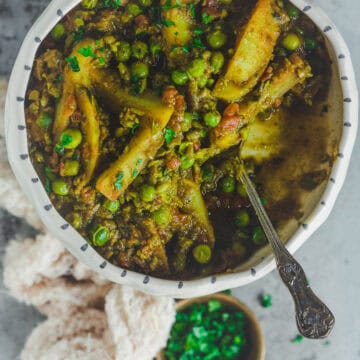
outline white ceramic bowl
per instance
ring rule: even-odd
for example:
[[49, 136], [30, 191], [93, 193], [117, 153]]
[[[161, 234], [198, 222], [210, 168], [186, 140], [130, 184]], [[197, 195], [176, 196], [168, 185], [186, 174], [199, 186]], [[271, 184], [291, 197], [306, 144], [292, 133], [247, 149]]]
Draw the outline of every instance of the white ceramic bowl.
[[[18, 181], [30, 199], [47, 228], [78, 258], [92, 269], [113, 282], [125, 284], [149, 293], [180, 298], [200, 296], [248, 284], [262, 277], [275, 268], [274, 258], [269, 251], [266, 257], [258, 258], [257, 262], [234, 273], [221, 274], [190, 281], [176, 281], [164, 280], [116, 267], [105, 260], [59, 215], [52, 205], [31, 163], [28, 153], [27, 135], [24, 112], [24, 100], [33, 62], [38, 46], [57, 22], [81, 0], [53, 0], [27, 34], [17, 57], [10, 79], [6, 102], [5, 117], [5, 126], [7, 146], [9, 160]], [[303, 225], [299, 227], [286, 244], [290, 252], [294, 253], [328, 217], [343, 184], [349, 163], [358, 127], [358, 96], [354, 73], [349, 51], [344, 41], [333, 22], [317, 7], [302, 0], [292, 0], [293, 4], [309, 16], [324, 34], [332, 48], [332, 59], [337, 69], [337, 84], [341, 83], [342, 95], [341, 103], [343, 117], [342, 121], [343, 129], [339, 149], [339, 155], [333, 167], [329, 182], [318, 204]]]

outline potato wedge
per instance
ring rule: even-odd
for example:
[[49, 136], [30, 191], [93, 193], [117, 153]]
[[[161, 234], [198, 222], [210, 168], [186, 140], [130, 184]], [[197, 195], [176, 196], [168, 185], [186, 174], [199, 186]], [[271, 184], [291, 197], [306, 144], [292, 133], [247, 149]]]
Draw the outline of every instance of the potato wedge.
[[272, 57], [273, 51], [281, 31], [282, 16], [278, 15], [275, 9], [274, 0], [258, 0], [258, 1], [248, 22], [238, 36], [234, 54], [227, 67], [225, 74], [216, 82], [213, 92], [214, 96], [229, 102], [238, 101], [253, 89], [266, 68]]
[[312, 76], [311, 72], [311, 68], [306, 61], [302, 59], [297, 55], [293, 55], [288, 59], [286, 59], [284, 64], [274, 75], [269, 81], [265, 83], [261, 91], [259, 100], [246, 102], [239, 105], [239, 113], [231, 124], [227, 124], [227, 119], [223, 118], [219, 125], [212, 130], [210, 134], [211, 142], [211, 150], [207, 152], [213, 156], [237, 144], [241, 141], [241, 134], [240, 130], [255, 119], [258, 114], [272, 107], [289, 91], [298, 84], [303, 82], [307, 78]]

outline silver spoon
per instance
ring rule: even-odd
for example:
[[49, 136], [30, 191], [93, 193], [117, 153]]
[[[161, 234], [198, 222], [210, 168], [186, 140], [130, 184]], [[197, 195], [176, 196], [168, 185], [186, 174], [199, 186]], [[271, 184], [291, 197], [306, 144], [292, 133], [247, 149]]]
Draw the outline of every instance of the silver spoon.
[[251, 203], [257, 215], [266, 236], [273, 249], [279, 273], [283, 281], [288, 288], [293, 298], [295, 306], [297, 326], [301, 334], [305, 337], [312, 339], [319, 339], [327, 337], [331, 331], [335, 323], [335, 319], [332, 313], [329, 309], [314, 293], [308, 284], [304, 271], [300, 265], [288, 251], [281, 241], [268, 216], [261, 202], [260, 198], [247, 173], [243, 166], [238, 173], [238, 178], [245, 186]]

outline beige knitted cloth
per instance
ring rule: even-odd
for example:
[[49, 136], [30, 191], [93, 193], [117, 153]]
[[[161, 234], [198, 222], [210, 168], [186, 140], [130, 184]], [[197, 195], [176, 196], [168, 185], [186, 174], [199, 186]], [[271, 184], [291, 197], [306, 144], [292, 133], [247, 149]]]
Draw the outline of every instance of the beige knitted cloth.
[[21, 354], [21, 360], [113, 360], [145, 360], [152, 359], [160, 349], [164, 347], [175, 318], [174, 303], [173, 299], [150, 296], [127, 287], [115, 285], [103, 279], [82, 264], [63, 248], [60, 242], [47, 233], [36, 213], [19, 187], [14, 177], [7, 161], [4, 139], [3, 114], [6, 86], [5, 80], [0, 79], [0, 206], [16, 216], [23, 218], [41, 233], [35, 238], [19, 239], [13, 240], [9, 243], [4, 260], [4, 283], [12, 295], [20, 301], [36, 306], [40, 312], [48, 316], [47, 320], [35, 328], [29, 337]]

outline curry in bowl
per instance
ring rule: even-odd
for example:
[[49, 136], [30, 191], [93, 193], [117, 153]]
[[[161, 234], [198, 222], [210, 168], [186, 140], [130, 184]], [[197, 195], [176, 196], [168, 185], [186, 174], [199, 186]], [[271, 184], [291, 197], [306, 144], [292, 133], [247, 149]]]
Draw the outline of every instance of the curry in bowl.
[[[266, 138], [278, 127], [280, 115], [285, 120], [299, 113], [310, 114], [326, 96], [329, 87], [330, 61], [321, 33], [309, 19], [287, 1], [264, 0], [252, 1], [224, 0], [191, 1], [185, 0], [84, 0], [53, 28], [38, 50], [26, 96], [26, 115], [31, 159], [53, 204], [62, 216], [106, 259], [117, 266], [165, 278], [187, 279], [232, 270], [266, 244], [266, 240], [247, 198], [246, 190], [237, 178], [246, 154], [246, 164], [276, 225], [297, 215], [296, 201], [280, 204], [272, 199], [259, 179], [261, 172], [271, 173], [291, 149], [307, 147], [310, 124], [296, 125], [296, 139], [292, 138], [292, 122], [288, 122], [285, 151], [280, 152], [281, 144], [254, 143], [254, 137]], [[300, 188], [311, 190], [327, 179], [328, 170], [307, 173], [300, 181]], [[331, 167], [333, 155], [329, 154], [325, 160]], [[317, 144], [321, 143], [321, 131]]]

